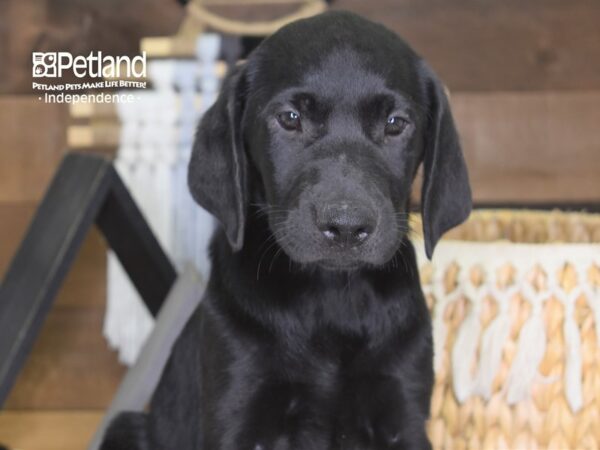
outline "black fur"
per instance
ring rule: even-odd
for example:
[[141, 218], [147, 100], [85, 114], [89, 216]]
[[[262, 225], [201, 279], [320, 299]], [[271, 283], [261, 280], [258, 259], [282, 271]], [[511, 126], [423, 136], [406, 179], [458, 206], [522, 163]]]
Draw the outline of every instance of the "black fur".
[[212, 271], [205, 298], [180, 337], [147, 414], [123, 417], [112, 426], [102, 450], [340, 450], [429, 449], [425, 428], [433, 382], [431, 326], [418, 275], [414, 250], [407, 234], [410, 189], [419, 164], [424, 163], [422, 202], [426, 248], [429, 257], [442, 233], [467, 218], [471, 204], [468, 177], [447, 100], [435, 75], [407, 44], [385, 28], [348, 13], [332, 12], [289, 25], [265, 41], [226, 81], [219, 99], [201, 121], [190, 165], [189, 184], [194, 198], [221, 222], [211, 243]]

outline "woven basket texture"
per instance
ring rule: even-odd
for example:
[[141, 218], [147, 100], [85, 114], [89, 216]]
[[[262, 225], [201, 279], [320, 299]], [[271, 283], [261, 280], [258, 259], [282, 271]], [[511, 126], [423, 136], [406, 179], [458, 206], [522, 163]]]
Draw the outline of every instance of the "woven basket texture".
[[[458, 241], [479, 247], [480, 252], [489, 247], [490, 259], [499, 243], [510, 253], [510, 247], [528, 243], [530, 252], [552, 245], [560, 262], [562, 245], [566, 248], [574, 244], [597, 253], [599, 258], [592, 263], [564, 260], [553, 270], [544, 269], [542, 264], [528, 267], [523, 279], [530, 284], [527, 290], [519, 288], [515, 281], [523, 267], [506, 259], [500, 261], [494, 275], [494, 288], [476, 301], [463, 292], [451, 297], [466, 278], [477, 289], [491, 275], [476, 265], [465, 267], [459, 262], [464, 255], [456, 255], [457, 263], [446, 259], [443, 268], [437, 267], [438, 281], [443, 284], [441, 297], [447, 296], [445, 303], [432, 288], [436, 256], [431, 263], [420, 257], [421, 279], [432, 314], [443, 322], [442, 342], [437, 342], [436, 382], [432, 399], [428, 431], [435, 449], [600, 449], [600, 340], [593, 305], [600, 301], [600, 216], [580, 213], [484, 210], [474, 212], [466, 223], [449, 233], [440, 245], [453, 241]], [[478, 373], [486, 331], [493, 325], [501, 310], [507, 314], [505, 333], [494, 331], [501, 339], [496, 370], [487, 388], [474, 388], [466, 394], [457, 395], [456, 374], [453, 359], [461, 356], [455, 347], [462, 326], [476, 327], [472, 358], [463, 376], [475, 379]], [[529, 344], [519, 340], [525, 324], [532, 319], [532, 304], [527, 298], [530, 292], [549, 293], [540, 305], [545, 341], [535, 375], [527, 393], [517, 400], [509, 401], [507, 391], [510, 376], [517, 381], [522, 374], [510, 372], [520, 347]], [[565, 299], [571, 293], [578, 292], [570, 310], [564, 300], [549, 290], [549, 286], [562, 289]], [[581, 402], [577, 401], [577, 382], [569, 395], [567, 387], [569, 376], [579, 377]], [[579, 350], [579, 360], [569, 363], [570, 353]], [[492, 292], [508, 292], [513, 287], [504, 299]], [[418, 220], [411, 225], [413, 230], [421, 230]], [[581, 283], [585, 283], [587, 290], [575, 291]], [[501, 321], [496, 321], [496, 329], [502, 329]], [[585, 263], [584, 270], [577, 266]]]

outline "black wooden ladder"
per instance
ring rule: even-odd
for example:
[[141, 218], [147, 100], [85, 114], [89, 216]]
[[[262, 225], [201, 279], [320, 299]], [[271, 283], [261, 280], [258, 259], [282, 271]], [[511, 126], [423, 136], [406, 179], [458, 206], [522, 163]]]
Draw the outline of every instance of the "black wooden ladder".
[[176, 272], [110, 161], [100, 156], [72, 153], [65, 157], [56, 173], [0, 286], [0, 408], [5, 401], [27, 357], [65, 277], [89, 229], [96, 224], [119, 259], [151, 313], [156, 316], [176, 278]]

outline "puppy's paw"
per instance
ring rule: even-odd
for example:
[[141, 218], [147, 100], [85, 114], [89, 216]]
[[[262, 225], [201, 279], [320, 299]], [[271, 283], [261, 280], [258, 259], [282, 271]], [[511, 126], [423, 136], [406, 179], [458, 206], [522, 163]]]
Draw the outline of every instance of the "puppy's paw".
[[288, 437], [282, 436], [269, 443], [264, 442], [260, 442], [255, 444], [252, 450], [293, 450], [293, 447], [291, 446]]
[[334, 440], [336, 449], [343, 450], [384, 450], [431, 449], [424, 430], [424, 420], [416, 410], [410, 407], [403, 397], [398, 384], [393, 380], [386, 379], [374, 384], [372, 380], [353, 387], [352, 398], [346, 397], [338, 415], [339, 419]]
[[355, 429], [357, 430], [341, 433], [336, 437], [334, 448], [338, 450], [431, 450], [429, 442], [425, 436], [422, 438], [415, 435], [410, 435], [397, 427], [391, 428], [386, 428], [378, 425]]
[[370, 416], [364, 409], [355, 406], [344, 408], [340, 416], [334, 439], [336, 450], [369, 450], [374, 448], [375, 434], [375, 428]]
[[301, 429], [292, 431], [288, 433], [281, 434], [273, 438], [267, 439], [262, 439], [249, 447], [252, 450], [331, 450], [328, 434], [322, 430], [317, 429], [313, 427], [308, 427]]
[[394, 450], [398, 449], [407, 450], [430, 450], [431, 446], [425, 431], [425, 419], [413, 411], [407, 408], [406, 402], [383, 402], [380, 408], [372, 411], [372, 417], [374, 417], [374, 431], [373, 435], [374, 449], [385, 449]]
[[336, 449], [343, 450], [360, 450], [405, 449], [402, 445], [402, 433], [398, 426], [386, 426], [381, 423], [373, 422], [372, 419], [365, 415], [356, 420], [346, 423], [345, 430], [339, 430], [336, 437]]

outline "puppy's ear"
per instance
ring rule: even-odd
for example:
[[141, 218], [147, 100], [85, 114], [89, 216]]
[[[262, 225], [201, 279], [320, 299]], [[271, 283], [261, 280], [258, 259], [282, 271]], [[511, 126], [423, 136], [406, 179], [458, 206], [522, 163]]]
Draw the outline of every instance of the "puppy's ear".
[[188, 169], [188, 186], [195, 201], [216, 217], [223, 227], [231, 247], [236, 251], [242, 247], [243, 243], [246, 208], [246, 181], [247, 163], [243, 145], [241, 125], [245, 91], [245, 80], [243, 67], [237, 67], [226, 78], [221, 89], [221, 93], [214, 104], [203, 117], [198, 127]]
[[458, 135], [443, 86], [430, 68], [423, 63], [422, 71], [424, 75], [426, 96], [428, 100], [428, 119], [426, 127], [424, 158], [423, 162], [424, 176], [421, 198], [423, 226], [426, 255], [431, 259], [435, 247], [438, 241], [445, 232], [463, 222], [469, 216], [472, 206], [471, 193], [466, 165], [464, 160]]

